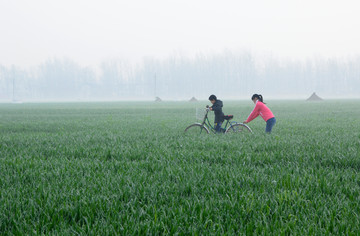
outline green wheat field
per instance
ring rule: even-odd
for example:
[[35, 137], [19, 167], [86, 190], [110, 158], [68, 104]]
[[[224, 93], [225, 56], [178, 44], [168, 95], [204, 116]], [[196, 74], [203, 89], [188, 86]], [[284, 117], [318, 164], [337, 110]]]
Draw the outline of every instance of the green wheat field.
[[[157, 235], [161, 234], [198, 235], [224, 234], [247, 235], [307, 235], [340, 234], [359, 235], [360, 228], [360, 100], [335, 100], [318, 102], [266, 100], [267, 104], [276, 116], [277, 122], [271, 135], [265, 135], [265, 123], [260, 117], [249, 124], [254, 134], [186, 135], [184, 128], [197, 121], [194, 111], [210, 103], [168, 102], [49, 103], [39, 104], [0, 104], [0, 235], [33, 235], [37, 234], [56, 235]], [[233, 114], [235, 121], [244, 121], [255, 105], [250, 101], [224, 101], [224, 114]]]

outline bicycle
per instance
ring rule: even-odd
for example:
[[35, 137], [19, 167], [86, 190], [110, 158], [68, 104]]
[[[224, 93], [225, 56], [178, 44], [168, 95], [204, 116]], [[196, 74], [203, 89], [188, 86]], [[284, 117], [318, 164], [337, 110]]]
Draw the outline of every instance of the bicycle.
[[[187, 127], [184, 132], [188, 133], [203, 134], [201, 133], [208, 134], [209, 134], [211, 130], [212, 133], [216, 133], [215, 127], [212, 126], [208, 118], [208, 114], [210, 110], [209, 106], [207, 104], [205, 111], [205, 113], [202, 120], [202, 123], [195, 123]], [[224, 133], [252, 133], [252, 131], [250, 127], [245, 124], [236, 122], [234, 121], [229, 121], [233, 119], [233, 115], [225, 115], [223, 120], [226, 120], [225, 127], [226, 128], [222, 129]]]

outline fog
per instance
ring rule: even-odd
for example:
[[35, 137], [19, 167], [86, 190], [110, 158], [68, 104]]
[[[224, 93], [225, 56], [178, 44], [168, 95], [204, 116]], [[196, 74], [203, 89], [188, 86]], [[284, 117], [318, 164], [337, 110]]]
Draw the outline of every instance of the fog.
[[267, 1], [226, 1], [153, 0], [117, 1], [113, 0], [97, 1], [71, 0], [57, 1], [36, 0], [32, 1], [19, 0], [7, 1], [0, 1], [0, 101], [79, 101], [118, 100], [153, 100], [157, 96], [165, 100], [187, 100], [193, 97], [204, 100], [213, 93], [224, 99], [247, 99], [254, 93], [260, 93], [269, 98], [307, 98], [313, 91], [325, 98], [359, 98], [360, 72], [360, 16], [357, 1], [285, 1], [281, 0]]

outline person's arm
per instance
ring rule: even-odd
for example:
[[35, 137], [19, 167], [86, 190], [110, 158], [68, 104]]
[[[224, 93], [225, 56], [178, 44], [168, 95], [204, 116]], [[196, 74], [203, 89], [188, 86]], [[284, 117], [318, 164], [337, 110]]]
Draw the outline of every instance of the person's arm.
[[221, 109], [221, 106], [217, 105], [214, 105], [211, 107], [213, 111], [217, 111]]
[[259, 111], [260, 107], [259, 103], [256, 103], [255, 107], [251, 113], [250, 114], [246, 121], [242, 123], [248, 123], [255, 119], [259, 114]]

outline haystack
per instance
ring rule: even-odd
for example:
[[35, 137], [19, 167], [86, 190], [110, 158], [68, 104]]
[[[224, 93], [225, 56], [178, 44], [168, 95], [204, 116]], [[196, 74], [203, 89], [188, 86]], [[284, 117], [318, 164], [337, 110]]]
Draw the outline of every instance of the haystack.
[[158, 97], [156, 97], [155, 100], [155, 102], [162, 102], [162, 99]]
[[198, 102], [198, 100], [194, 97], [193, 97], [188, 101], [191, 102]]
[[315, 92], [306, 100], [309, 101], [321, 101], [324, 99], [320, 98]]

